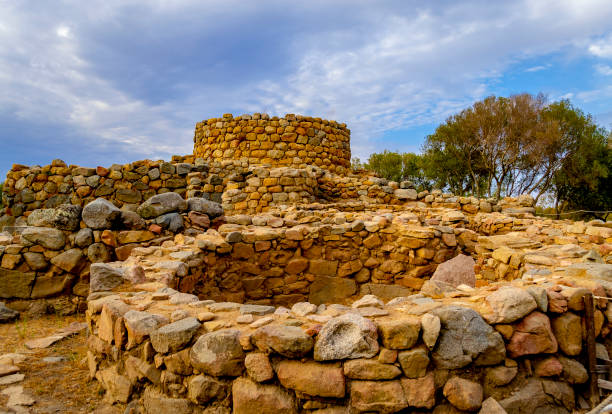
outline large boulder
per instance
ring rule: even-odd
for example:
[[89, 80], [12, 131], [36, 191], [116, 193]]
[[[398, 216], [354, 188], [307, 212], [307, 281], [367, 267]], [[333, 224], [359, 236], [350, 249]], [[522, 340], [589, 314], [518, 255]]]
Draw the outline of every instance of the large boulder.
[[109, 291], [123, 283], [124, 279], [123, 274], [123, 270], [121, 267], [115, 266], [105, 263], [93, 263], [90, 268], [90, 292]]
[[245, 354], [239, 341], [240, 331], [233, 329], [226, 329], [208, 333], [199, 337], [191, 349], [189, 356], [192, 364], [195, 368], [206, 374], [217, 376], [241, 376], [244, 366]]
[[189, 212], [190, 211], [206, 214], [211, 218], [215, 218], [223, 215], [223, 209], [221, 204], [213, 201], [208, 200], [203, 198], [196, 197], [194, 198], [190, 198], [187, 200]]
[[40, 245], [49, 250], [59, 250], [63, 248], [66, 243], [66, 239], [62, 231], [53, 228], [41, 227], [28, 227], [22, 231], [21, 235], [24, 239], [31, 243]]
[[128, 341], [125, 349], [130, 349], [141, 343], [153, 332], [161, 326], [165, 325], [169, 322], [167, 318], [161, 315], [151, 313], [142, 311], [130, 310], [123, 315], [128, 336]]
[[233, 383], [232, 387], [233, 409], [233, 414], [250, 414], [254, 413], [263, 414], [298, 414], [297, 405], [294, 397], [287, 391], [275, 385], [267, 385], [259, 384], [247, 378], [238, 378]]
[[137, 212], [142, 217], [146, 219], [156, 218], [157, 217], [167, 213], [185, 211], [188, 205], [186, 201], [178, 194], [173, 192], [168, 192], [166, 193], [158, 194], [148, 199], [138, 207]]
[[279, 362], [276, 368], [277, 375], [281, 384], [288, 389], [292, 389], [311, 396], [343, 398], [345, 394], [345, 381], [342, 367], [328, 364], [323, 364], [311, 361], [307, 362], [285, 360]]
[[409, 404], [404, 393], [401, 382], [397, 379], [392, 381], [351, 381], [350, 392], [350, 406], [360, 412], [393, 413], [406, 409]]
[[371, 358], [378, 353], [379, 348], [378, 341], [377, 326], [371, 321], [355, 313], [348, 313], [338, 317], [330, 319], [322, 328], [317, 338], [314, 349], [314, 359], [319, 361], [364, 358]]
[[501, 362], [505, 356], [505, 350], [501, 335], [485, 322], [479, 314], [473, 310], [458, 306], [450, 305], [433, 310], [431, 313], [439, 317], [441, 324], [441, 330], [438, 339], [438, 344], [432, 353], [432, 357], [437, 367], [443, 369], [455, 369], [465, 367], [473, 361], [486, 365]]
[[567, 355], [572, 356], [576, 356], [580, 354], [582, 350], [582, 327], [581, 318], [573, 313], [569, 312], [553, 319], [552, 326], [554, 336], [557, 340], [562, 351]]
[[51, 263], [56, 266], [65, 271], [71, 273], [77, 273], [81, 270], [84, 265], [84, 257], [81, 250], [77, 248], [73, 248], [65, 251], [56, 256], [51, 259]]
[[181, 349], [188, 344], [201, 325], [195, 317], [188, 317], [167, 325], [166, 325], [155, 331], [151, 332], [150, 336], [152, 345], [155, 350], [160, 353], [175, 352]]
[[544, 314], [539, 312], [532, 312], [515, 326], [514, 332], [507, 347], [510, 357], [514, 358], [525, 355], [534, 355], [544, 353], [555, 353], [558, 348], [558, 343], [552, 331], [549, 318]]
[[301, 328], [293, 326], [277, 325], [268, 325], [259, 328], [254, 332], [251, 338], [254, 345], [262, 351], [268, 353], [272, 351], [289, 358], [297, 358], [302, 357], [309, 353], [313, 348], [314, 342], [312, 338], [304, 332]]
[[36, 209], [31, 212], [26, 221], [28, 226], [39, 227], [53, 227], [53, 225], [55, 214], [55, 209]]
[[458, 377], [454, 377], [447, 381], [443, 390], [444, 395], [454, 407], [460, 410], [469, 411], [476, 411], [481, 407], [483, 399], [483, 389], [481, 385], [472, 381]]
[[504, 287], [486, 296], [485, 301], [492, 310], [483, 314], [487, 322], [492, 324], [503, 323], [511, 323], [525, 316], [537, 308], [537, 304], [533, 296], [525, 290], [513, 287]]
[[121, 217], [121, 211], [116, 206], [106, 199], [99, 198], [89, 203], [83, 208], [82, 217], [87, 227], [94, 229], [109, 229], [115, 226]]
[[456, 287], [463, 284], [474, 288], [476, 281], [474, 267], [476, 262], [469, 256], [461, 254], [439, 265], [431, 278], [432, 281], [447, 283], [454, 287]]
[[75, 205], [67, 204], [63, 204], [54, 209], [53, 226], [61, 230], [71, 231], [75, 231], [79, 229], [80, 222], [82, 210], [81, 206]]
[[173, 213], [162, 214], [155, 219], [155, 224], [157, 224], [163, 228], [173, 233], [177, 233], [184, 228], [183, 217], [178, 213], [173, 212]]
[[421, 323], [418, 317], [410, 316], [405, 318], [381, 321], [378, 324], [378, 329], [382, 344], [386, 348], [399, 350], [412, 348], [418, 340], [421, 327]]

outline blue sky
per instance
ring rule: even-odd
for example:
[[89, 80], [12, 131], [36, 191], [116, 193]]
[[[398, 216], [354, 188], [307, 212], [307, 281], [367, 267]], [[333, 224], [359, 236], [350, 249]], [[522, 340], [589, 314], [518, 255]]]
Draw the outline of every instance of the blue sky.
[[365, 159], [369, 153], [382, 150], [419, 151], [425, 136], [450, 115], [491, 94], [502, 95], [525, 92], [546, 94], [551, 102], [564, 97], [595, 117], [602, 126], [612, 128], [612, 2], [608, 0], [442, 1], [417, 1], [311, 0], [307, 2], [224, 0], [125, 0], [55, 1], [0, 0], [0, 174], [3, 178], [12, 163], [45, 164], [56, 158], [84, 166], [108, 165], [147, 158], [168, 159], [171, 155], [191, 153], [194, 123], [226, 113], [266, 112], [272, 115], [299, 113], [347, 122], [352, 131], [352, 154]]

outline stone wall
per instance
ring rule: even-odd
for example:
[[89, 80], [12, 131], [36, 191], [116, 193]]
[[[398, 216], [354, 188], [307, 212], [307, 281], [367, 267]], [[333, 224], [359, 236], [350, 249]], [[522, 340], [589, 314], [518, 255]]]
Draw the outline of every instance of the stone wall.
[[[599, 294], [602, 287], [581, 288], [568, 285], [568, 279], [541, 285], [530, 282], [465, 291], [451, 301], [419, 295], [397, 298], [386, 303], [371, 294], [347, 306], [339, 305], [318, 306], [304, 301], [289, 308], [204, 300], [166, 288], [125, 293], [103, 291], [89, 298], [87, 316], [90, 331], [88, 361], [91, 378], [96, 378], [105, 390], [107, 399], [135, 410], [142, 408], [148, 413], [319, 413], [404, 412], [435, 413], [478, 412], [482, 414], [539, 412], [569, 414], [588, 401], [585, 308], [582, 298], [593, 290]], [[612, 306], [596, 299], [593, 310], [597, 358], [609, 359]]]
[[[322, 223], [298, 224], [291, 219], [264, 215], [252, 216], [227, 216], [229, 223], [195, 236], [188, 261], [192, 264], [186, 276], [179, 279], [176, 288], [183, 292], [194, 293], [204, 298], [263, 304], [280, 304], [287, 305], [306, 300], [317, 304], [339, 302], [373, 292], [386, 299], [418, 291], [435, 270], [437, 265], [455, 256], [461, 251], [452, 228], [440, 226], [436, 228], [395, 224], [385, 220], [365, 221], [350, 217], [342, 223]], [[148, 251], [148, 257], [153, 259], [154, 251]]]
[[210, 161], [232, 160], [246, 158], [250, 165], [263, 164], [273, 166], [284, 166], [296, 168], [304, 168], [309, 165], [317, 166], [342, 175], [350, 169], [350, 133], [345, 124], [304, 116], [289, 114], [282, 118], [270, 117], [265, 114], [244, 115], [236, 117], [226, 113], [222, 118], [212, 118], [196, 124], [194, 139], [194, 155]]
[[286, 167], [270, 168], [259, 166], [250, 168], [246, 174], [233, 174], [227, 183], [222, 198], [224, 211], [226, 215], [239, 214], [253, 214], [268, 210], [272, 207], [310, 203], [314, 202], [317, 191], [317, 182], [315, 174], [307, 169], [298, 169]]
[[20, 165], [14, 165], [7, 175], [3, 189], [3, 203], [5, 207], [5, 216], [0, 217], [0, 230], [3, 225], [14, 225], [17, 218], [26, 217], [35, 209], [46, 208], [54, 208], [65, 203], [82, 206], [98, 198], [104, 198], [111, 201], [119, 207], [126, 206], [136, 206], [154, 195], [170, 191], [178, 193], [185, 197], [204, 197], [220, 201], [223, 190], [222, 179], [214, 174], [208, 174], [209, 166], [200, 160], [195, 161], [192, 156], [181, 157], [176, 155], [171, 162], [143, 160], [124, 165], [115, 164], [107, 168], [103, 167], [90, 168], [68, 165], [60, 160], [56, 160], [50, 165], [39, 167], [28, 167]]
[[[56, 208], [32, 210], [27, 217], [26, 225], [13, 228], [13, 232], [0, 232], [0, 299], [9, 299], [14, 308], [25, 310], [31, 307], [30, 300], [51, 299], [43, 301], [60, 313], [72, 313], [81, 308], [89, 293], [91, 268], [93, 264], [126, 260], [137, 246], [143, 248], [162, 244], [165, 240], [172, 240], [177, 232], [186, 234], [202, 232], [213, 224], [223, 212], [220, 204], [201, 198], [184, 199], [176, 193], [170, 192], [153, 196], [139, 206], [136, 212], [126, 209], [121, 210], [101, 197], [83, 207], [64, 203]], [[168, 282], [172, 281], [178, 269], [171, 264], [157, 269]], [[145, 275], [127, 265], [126, 276], [135, 273], [144, 279]]]

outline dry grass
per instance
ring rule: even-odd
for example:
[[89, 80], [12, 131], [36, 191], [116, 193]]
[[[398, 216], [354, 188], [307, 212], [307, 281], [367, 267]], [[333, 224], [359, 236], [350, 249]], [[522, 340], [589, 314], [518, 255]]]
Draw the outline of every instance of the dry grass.
[[[6, 353], [21, 353], [28, 357], [19, 367], [26, 378], [20, 384], [34, 396], [36, 402], [30, 411], [34, 413], [85, 413], [94, 412], [100, 409], [106, 413], [121, 413], [119, 409], [113, 410], [102, 401], [103, 391], [97, 382], [88, 380], [89, 373], [86, 361], [86, 332], [64, 339], [45, 349], [30, 350], [23, 345], [27, 340], [49, 336], [59, 329], [65, 327], [73, 322], [84, 322], [84, 316], [75, 316], [63, 317], [52, 315], [34, 319], [24, 319], [12, 324], [0, 325], [0, 355]], [[56, 363], [46, 363], [41, 358], [58, 356], [66, 359]], [[0, 397], [0, 407], [6, 403], [6, 397]]]

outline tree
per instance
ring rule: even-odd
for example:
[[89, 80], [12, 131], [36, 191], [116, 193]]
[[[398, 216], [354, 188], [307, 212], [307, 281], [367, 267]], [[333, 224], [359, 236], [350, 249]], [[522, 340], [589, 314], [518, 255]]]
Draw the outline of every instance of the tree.
[[589, 217], [607, 218], [608, 214], [603, 212], [609, 210], [612, 206], [612, 134], [599, 127], [593, 122], [592, 117], [575, 108], [566, 100], [550, 106], [551, 114], [556, 122], [559, 134], [561, 134], [568, 154], [561, 159], [559, 167], [554, 172], [552, 179], [552, 192], [554, 196], [554, 203], [557, 214], [566, 211], [584, 210], [593, 211], [578, 214], [578, 216]]
[[382, 177], [392, 181], [401, 181], [403, 178], [403, 161], [400, 153], [384, 150], [384, 153], [374, 153], [370, 155], [366, 164], [366, 168], [375, 172]]
[[591, 119], [573, 106], [566, 100], [546, 105], [543, 95], [519, 94], [508, 98], [491, 96], [475, 103], [470, 107], [451, 117], [427, 138], [423, 149], [425, 157], [430, 159], [427, 172], [437, 183], [459, 194], [489, 195], [498, 198], [526, 193], [532, 194], [537, 201], [552, 189], [555, 175], [568, 159], [574, 156], [581, 142], [601, 132]]
[[364, 167], [391, 181], [401, 182], [402, 181], [412, 181], [418, 189], [431, 188], [431, 182], [426, 178], [424, 165], [425, 159], [420, 155], [412, 153], [401, 153], [385, 150], [381, 153], [374, 153], [370, 155], [367, 162]]

